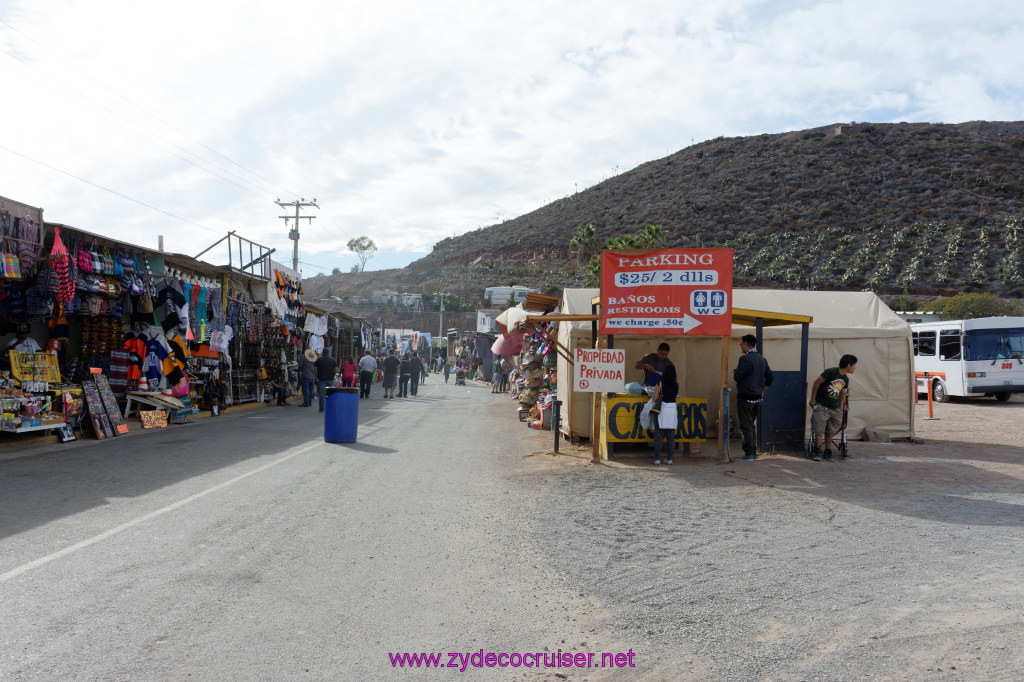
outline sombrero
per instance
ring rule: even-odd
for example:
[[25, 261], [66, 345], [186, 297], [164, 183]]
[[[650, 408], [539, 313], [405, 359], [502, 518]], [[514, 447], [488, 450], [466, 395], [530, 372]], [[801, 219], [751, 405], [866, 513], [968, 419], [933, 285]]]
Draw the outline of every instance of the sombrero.
[[310, 362], [315, 362], [318, 358], [317, 354], [311, 348], [307, 348], [304, 353], [306, 359]]

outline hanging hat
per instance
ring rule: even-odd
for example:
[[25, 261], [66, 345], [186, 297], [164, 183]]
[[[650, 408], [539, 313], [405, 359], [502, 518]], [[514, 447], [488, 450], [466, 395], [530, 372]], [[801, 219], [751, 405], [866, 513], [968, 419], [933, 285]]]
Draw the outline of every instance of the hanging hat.
[[307, 348], [304, 353], [306, 359], [310, 362], [315, 362], [318, 358], [316, 352], [311, 349], [312, 348]]

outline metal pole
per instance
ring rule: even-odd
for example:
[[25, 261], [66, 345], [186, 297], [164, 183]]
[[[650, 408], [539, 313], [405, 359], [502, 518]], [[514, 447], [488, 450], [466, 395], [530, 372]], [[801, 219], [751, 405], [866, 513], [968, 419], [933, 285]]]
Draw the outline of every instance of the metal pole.
[[298, 272], [298, 248], [300, 233], [299, 235], [300, 202], [295, 202], [295, 224], [296, 234], [293, 246], [293, 271]]
[[552, 429], [554, 432], [554, 453], [559, 453], [560, 428], [560, 409], [562, 401], [558, 400], [554, 400], [552, 410]]

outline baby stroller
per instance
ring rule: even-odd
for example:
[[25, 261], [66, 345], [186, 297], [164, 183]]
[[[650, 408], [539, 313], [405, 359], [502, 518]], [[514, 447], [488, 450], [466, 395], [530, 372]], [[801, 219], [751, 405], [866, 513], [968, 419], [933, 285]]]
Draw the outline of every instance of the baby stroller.
[[456, 370], [456, 378], [455, 385], [459, 385], [466, 386], [466, 370], [461, 368]]

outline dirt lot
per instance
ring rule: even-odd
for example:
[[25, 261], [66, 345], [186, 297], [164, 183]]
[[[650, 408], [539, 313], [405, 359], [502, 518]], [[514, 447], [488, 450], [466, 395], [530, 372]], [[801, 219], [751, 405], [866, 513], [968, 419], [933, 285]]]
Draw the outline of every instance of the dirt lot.
[[852, 443], [849, 462], [816, 462], [793, 456], [764, 457], [757, 463], [716, 464], [712, 455], [676, 460], [675, 467], [653, 467], [646, 452], [621, 456], [607, 465], [590, 463], [581, 449], [578, 457], [538, 454], [525, 459], [519, 483], [538, 486], [536, 543], [581, 594], [593, 595], [608, 614], [600, 629], [618, 645], [637, 650], [637, 666], [630, 679], [929, 679], [974, 680], [1019, 679], [1024, 657], [1018, 643], [1024, 634], [1024, 396], [1015, 396], [1009, 403], [981, 400], [935, 405], [936, 420], [926, 422], [927, 406], [918, 406], [916, 431], [925, 444]]

